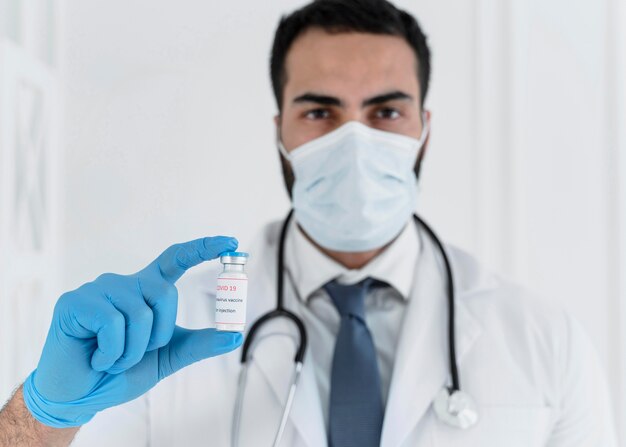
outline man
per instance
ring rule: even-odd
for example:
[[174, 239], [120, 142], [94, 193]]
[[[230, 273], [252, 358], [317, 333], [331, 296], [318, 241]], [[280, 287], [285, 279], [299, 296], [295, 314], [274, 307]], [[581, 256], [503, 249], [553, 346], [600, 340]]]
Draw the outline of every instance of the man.
[[[566, 314], [548, 306], [484, 270], [468, 255], [448, 246], [456, 286], [455, 321], [457, 353], [462, 389], [476, 400], [479, 421], [467, 430], [449, 426], [437, 417], [432, 403], [442, 388], [450, 385], [446, 301], [447, 286], [443, 258], [433, 238], [412, 220], [417, 177], [426, 147], [431, 114], [423, 109], [430, 75], [430, 56], [425, 37], [414, 19], [383, 0], [317, 0], [283, 19], [276, 32], [271, 61], [272, 81], [279, 111], [274, 120], [285, 180], [295, 211], [285, 233], [284, 272], [276, 272], [280, 224], [268, 225], [251, 252], [248, 318], [253, 321], [276, 306], [276, 275], [284, 275], [284, 306], [303, 321], [310, 341], [300, 381], [282, 439], [282, 445], [313, 446], [614, 446], [615, 442], [605, 381], [592, 346], [578, 324]], [[294, 326], [279, 320], [257, 336], [248, 373], [240, 424], [233, 424], [233, 410], [238, 389], [239, 359], [231, 354], [180, 370], [191, 363], [236, 348], [242, 337], [209, 329], [188, 330], [175, 326], [178, 294], [181, 305], [178, 321], [190, 327], [211, 327], [216, 271], [209, 269], [182, 276], [187, 269], [237, 247], [234, 239], [217, 236], [171, 247], [146, 268], [131, 276], [106, 274], [59, 299], [39, 365], [0, 414], [0, 440], [6, 445], [67, 445], [85, 423], [75, 442], [85, 445], [229, 445], [236, 435], [240, 445], [271, 445], [278, 428], [298, 342]]]

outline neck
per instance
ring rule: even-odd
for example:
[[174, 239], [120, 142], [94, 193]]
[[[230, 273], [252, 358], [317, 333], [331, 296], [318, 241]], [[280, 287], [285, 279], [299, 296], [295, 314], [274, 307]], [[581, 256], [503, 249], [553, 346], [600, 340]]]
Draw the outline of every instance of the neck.
[[331, 250], [321, 246], [306, 233], [299, 224], [299, 228], [308, 240], [323, 253], [340, 264], [349, 269], [360, 269], [382, 252], [391, 242], [379, 248], [362, 252], [344, 252]]

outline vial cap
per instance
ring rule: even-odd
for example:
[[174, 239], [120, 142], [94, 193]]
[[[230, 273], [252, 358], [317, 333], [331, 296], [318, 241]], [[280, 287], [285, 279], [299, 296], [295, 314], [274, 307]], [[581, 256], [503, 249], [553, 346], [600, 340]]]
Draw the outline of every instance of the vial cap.
[[249, 253], [245, 252], [224, 252], [220, 254], [220, 257], [230, 256], [231, 257], [249, 257]]
[[224, 252], [220, 254], [220, 262], [223, 264], [246, 264], [249, 257], [249, 254], [245, 252]]

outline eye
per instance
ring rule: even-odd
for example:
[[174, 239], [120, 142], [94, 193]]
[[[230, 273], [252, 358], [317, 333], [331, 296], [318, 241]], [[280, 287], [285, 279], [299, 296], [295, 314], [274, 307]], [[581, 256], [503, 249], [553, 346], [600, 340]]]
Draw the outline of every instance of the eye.
[[328, 118], [330, 114], [329, 110], [321, 108], [316, 108], [305, 112], [304, 117], [311, 120], [316, 120]]
[[400, 117], [400, 113], [397, 109], [390, 107], [383, 107], [385, 108], [378, 109], [375, 113], [376, 118], [380, 119], [389, 120], [394, 120]]

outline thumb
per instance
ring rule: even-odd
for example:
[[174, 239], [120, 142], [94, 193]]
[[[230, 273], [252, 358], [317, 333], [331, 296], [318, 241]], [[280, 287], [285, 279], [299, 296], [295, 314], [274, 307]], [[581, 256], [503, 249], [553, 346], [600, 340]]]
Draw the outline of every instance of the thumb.
[[213, 328], [194, 330], [187, 329], [176, 326], [172, 337], [167, 345], [159, 349], [159, 380], [164, 378], [189, 365], [198, 361], [211, 357], [227, 353], [235, 349], [241, 345], [243, 338], [242, 333], [217, 331]]

